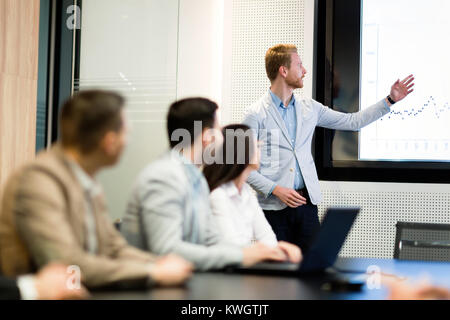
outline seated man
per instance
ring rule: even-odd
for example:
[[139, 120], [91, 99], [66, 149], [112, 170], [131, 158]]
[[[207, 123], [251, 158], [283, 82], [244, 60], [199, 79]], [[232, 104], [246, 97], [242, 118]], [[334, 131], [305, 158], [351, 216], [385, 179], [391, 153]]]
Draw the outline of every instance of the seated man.
[[271, 248], [260, 243], [242, 248], [236, 245], [227, 243], [219, 243], [220, 236], [217, 227], [213, 225], [213, 218], [209, 202], [209, 188], [200, 168], [209, 152], [212, 156], [213, 142], [220, 146], [223, 139], [216, 116], [218, 106], [210, 100], [199, 98], [176, 101], [170, 108], [167, 119], [168, 135], [172, 149], [146, 168], [138, 177], [121, 228], [129, 243], [158, 254], [175, 253], [194, 263], [197, 269], [204, 270], [220, 268], [229, 265], [250, 265], [268, 259], [280, 261], [285, 259], [285, 255], [278, 248]]
[[115, 229], [108, 215], [102, 190], [94, 178], [101, 168], [113, 165], [118, 161], [126, 141], [126, 126], [123, 97], [114, 93], [101, 91], [82, 91], [66, 102], [62, 108], [60, 122], [61, 140], [48, 151], [42, 153], [33, 161], [19, 170], [11, 177], [6, 185], [0, 219], [0, 263], [3, 274], [12, 277], [33, 272], [39, 268], [51, 262], [58, 262], [79, 267], [82, 275], [82, 282], [88, 287], [92, 287], [126, 283], [127, 285], [156, 283], [170, 285], [184, 282], [191, 272], [191, 264], [180, 258], [174, 256], [157, 259], [149, 254], [129, 246], [124, 238]]

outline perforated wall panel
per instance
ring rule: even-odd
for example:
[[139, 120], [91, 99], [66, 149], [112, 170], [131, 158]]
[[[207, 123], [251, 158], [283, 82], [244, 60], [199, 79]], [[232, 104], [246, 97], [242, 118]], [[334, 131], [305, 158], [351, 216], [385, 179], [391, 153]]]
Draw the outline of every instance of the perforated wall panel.
[[[265, 72], [264, 56], [268, 49], [274, 45], [281, 43], [291, 43], [296, 45], [299, 50], [299, 55], [303, 60], [304, 36], [304, 14], [305, 4], [303, 0], [233, 0], [232, 7], [232, 58], [231, 121], [236, 122], [242, 122], [245, 109], [259, 99], [270, 88], [270, 83]], [[302, 90], [298, 90], [298, 94], [302, 94]]]
[[362, 257], [393, 258], [397, 222], [435, 223], [450, 224], [450, 186], [438, 185], [392, 184], [360, 183], [332, 183], [322, 182], [323, 201], [319, 206], [319, 213], [321, 220], [327, 208], [332, 207], [361, 207], [361, 212], [341, 252], [342, 257]]

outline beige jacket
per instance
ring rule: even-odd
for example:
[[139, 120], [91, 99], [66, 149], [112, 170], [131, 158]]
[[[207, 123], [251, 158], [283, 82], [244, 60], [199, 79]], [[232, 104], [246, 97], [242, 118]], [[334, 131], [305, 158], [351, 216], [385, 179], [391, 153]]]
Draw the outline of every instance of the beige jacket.
[[13, 276], [33, 272], [37, 269], [51, 262], [60, 262], [70, 265], [78, 265], [81, 270], [83, 283], [88, 287], [92, 287], [115, 284], [116, 282], [149, 280], [149, 273], [154, 256], [129, 246], [126, 241], [115, 229], [109, 218], [103, 197], [93, 203], [99, 252], [94, 256], [87, 251], [87, 237], [85, 225], [85, 206], [82, 189], [69, 166], [68, 162], [59, 145], [55, 145], [50, 151], [42, 153], [31, 163], [18, 170], [9, 180], [5, 187], [0, 215], [0, 269], [6, 276]]

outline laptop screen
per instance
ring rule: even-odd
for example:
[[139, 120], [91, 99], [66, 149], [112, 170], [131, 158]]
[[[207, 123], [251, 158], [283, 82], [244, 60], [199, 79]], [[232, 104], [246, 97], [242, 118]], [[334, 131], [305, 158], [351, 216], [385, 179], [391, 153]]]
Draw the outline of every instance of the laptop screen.
[[320, 229], [316, 236], [311, 249], [306, 253], [300, 269], [303, 272], [316, 271], [323, 270], [333, 265], [358, 214], [360, 210], [359, 208], [329, 208], [327, 212]]

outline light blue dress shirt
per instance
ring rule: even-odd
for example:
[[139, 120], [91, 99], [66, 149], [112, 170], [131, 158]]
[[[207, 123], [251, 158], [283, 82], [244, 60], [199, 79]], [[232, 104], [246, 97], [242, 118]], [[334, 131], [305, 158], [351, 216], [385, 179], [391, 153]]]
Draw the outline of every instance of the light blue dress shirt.
[[206, 199], [209, 195], [210, 191], [207, 183], [201, 171], [193, 164], [187, 161], [183, 161], [183, 165], [188, 179], [190, 182], [192, 188], [190, 194], [193, 210], [192, 218], [190, 222], [189, 230], [190, 230], [188, 238], [191, 243], [201, 244], [199, 226], [201, 222], [198, 217], [198, 212], [207, 212], [211, 215], [209, 203]]
[[[271, 96], [274, 103], [277, 107], [277, 109], [281, 116], [285, 124], [291, 139], [292, 145], [296, 145], [297, 125], [297, 116], [295, 106], [295, 98], [293, 94], [292, 97], [287, 107], [285, 107], [281, 99], [270, 90], [269, 91]], [[305, 186], [304, 181], [298, 161], [297, 159], [296, 164], [294, 184], [293, 188], [296, 190], [303, 189]], [[270, 192], [272, 193], [275, 187], [275, 185]]]

